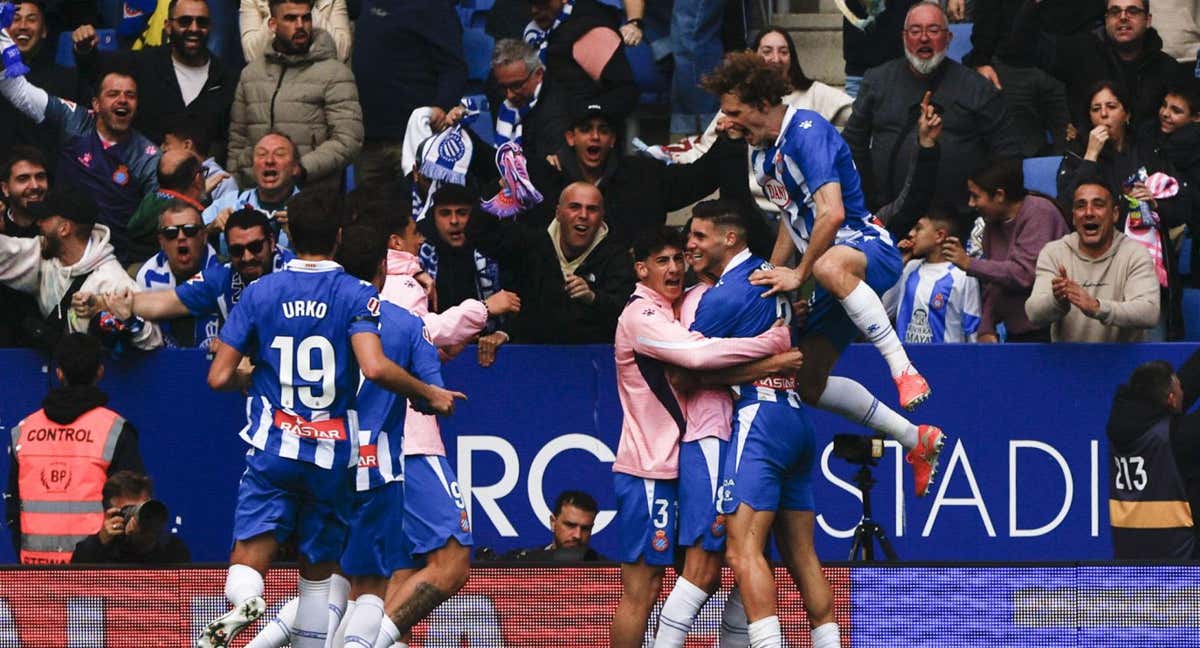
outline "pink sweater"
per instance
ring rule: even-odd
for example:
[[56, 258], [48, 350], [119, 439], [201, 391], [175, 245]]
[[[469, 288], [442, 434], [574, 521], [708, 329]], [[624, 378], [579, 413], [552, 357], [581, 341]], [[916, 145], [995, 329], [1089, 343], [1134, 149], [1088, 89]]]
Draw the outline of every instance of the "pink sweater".
[[658, 479], [672, 479], [678, 477], [678, 453], [680, 439], [686, 425], [678, 397], [666, 378], [666, 364], [693, 370], [721, 369], [784, 351], [790, 346], [790, 336], [786, 327], [775, 327], [754, 338], [709, 339], [687, 329], [676, 319], [672, 303], [640, 282], [617, 322], [614, 345], [619, 399], [624, 413], [621, 434], [613, 470], [638, 477]]
[[[487, 309], [481, 301], [470, 299], [441, 313], [430, 313], [428, 309], [428, 295], [422, 286], [412, 277], [422, 270], [417, 256], [406, 252], [389, 250], [387, 260], [387, 275], [381, 295], [384, 300], [405, 308], [422, 319], [432, 343], [438, 347], [456, 345], [467, 341], [484, 328], [487, 318]], [[403, 454], [407, 456], [416, 455], [434, 455], [445, 456], [445, 451], [436, 417], [416, 412], [410, 405], [406, 415], [403, 442]]]
[[[727, 442], [731, 436], [731, 424], [733, 409], [731, 397], [727, 389], [707, 389], [694, 392], [684, 399], [683, 406], [687, 427], [682, 441], [689, 442], [711, 436], [715, 436]], [[697, 284], [685, 293], [680, 303], [680, 320], [682, 325], [689, 328], [694, 321], [697, 308], [703, 295], [711, 286], [705, 284]]]

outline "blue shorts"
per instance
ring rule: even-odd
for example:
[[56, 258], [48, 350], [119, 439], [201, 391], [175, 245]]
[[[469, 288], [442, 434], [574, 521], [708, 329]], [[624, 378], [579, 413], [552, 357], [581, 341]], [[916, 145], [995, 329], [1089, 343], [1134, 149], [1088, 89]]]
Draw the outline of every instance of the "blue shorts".
[[341, 560], [342, 572], [348, 576], [377, 576], [388, 577], [397, 569], [403, 568], [411, 559], [412, 546], [403, 529], [403, 512], [405, 503], [403, 482], [390, 482], [374, 489], [355, 492], [352, 497], [353, 503], [349, 521], [348, 539]]
[[413, 545], [407, 568], [421, 567], [424, 563], [421, 556], [445, 546], [452, 537], [465, 547], [473, 544], [469, 518], [456, 476], [445, 457], [433, 455], [413, 455], [404, 457], [405, 492], [403, 524], [405, 534]]
[[620, 547], [617, 559], [623, 563], [637, 563], [642, 557], [648, 565], [668, 566], [674, 564], [678, 489], [677, 479], [661, 480], [643, 478], [614, 472], [614, 485], [617, 497], [618, 507], [616, 526], [620, 534]]
[[722, 552], [725, 547], [725, 517], [716, 511], [716, 496], [721, 477], [722, 468], [727, 458], [729, 443], [716, 437], [707, 437], [694, 441], [681, 443], [679, 457], [678, 497], [679, 501], [678, 544], [685, 547], [699, 544], [708, 552]]
[[775, 402], [761, 401], [744, 401], [736, 405], [730, 451], [726, 460], [718, 506], [721, 513], [732, 514], [742, 502], [757, 511], [796, 510], [814, 510], [811, 471], [815, 454], [815, 443], [812, 425], [793, 392], [775, 392], [790, 396]]
[[323, 469], [313, 464], [285, 458], [252, 449], [246, 455], [246, 469], [239, 483], [233, 529], [233, 541], [247, 540], [265, 533], [272, 533], [281, 545], [294, 535], [298, 551], [311, 563], [330, 562], [339, 560], [347, 535], [350, 495], [353, 488], [352, 471], [348, 469]]
[[[801, 338], [820, 335], [829, 339], [840, 353], [859, 336], [860, 330], [845, 312], [839, 300], [818, 284], [809, 300], [810, 310], [805, 328], [801, 332]], [[878, 237], [872, 236], [835, 244], [853, 248], [863, 253], [867, 259], [865, 279], [867, 284], [877, 295], [881, 295], [894, 286], [899, 279], [903, 263], [898, 249], [894, 244]]]

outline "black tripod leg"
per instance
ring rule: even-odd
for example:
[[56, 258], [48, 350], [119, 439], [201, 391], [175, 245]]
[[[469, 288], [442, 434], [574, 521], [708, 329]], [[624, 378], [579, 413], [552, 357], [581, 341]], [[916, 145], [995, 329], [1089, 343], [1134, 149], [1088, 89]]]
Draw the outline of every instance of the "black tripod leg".
[[888, 561], [894, 561], [898, 560], [898, 556], [893, 547], [889, 539], [881, 526], [877, 525], [874, 528], [874, 533], [879, 542], [882, 549]]
[[864, 539], [869, 539], [869, 536], [865, 532], [861, 525], [855, 528], [854, 537], [848, 558], [849, 561], [860, 561], [860, 555], [864, 548]]

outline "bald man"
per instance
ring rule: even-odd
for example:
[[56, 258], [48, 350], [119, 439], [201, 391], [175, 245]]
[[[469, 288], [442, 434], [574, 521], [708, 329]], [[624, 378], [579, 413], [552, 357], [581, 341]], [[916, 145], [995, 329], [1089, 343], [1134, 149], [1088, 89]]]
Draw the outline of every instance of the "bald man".
[[627, 247], [609, 238], [604, 216], [604, 202], [600, 189], [588, 183], [576, 182], [565, 187], [558, 197], [554, 220], [545, 228], [506, 219], [502, 221], [482, 210], [476, 210], [467, 227], [468, 240], [482, 253], [498, 262], [504, 277], [513, 277], [504, 286], [522, 296], [522, 310], [508, 329], [515, 343], [581, 344], [612, 343], [617, 319], [634, 286], [632, 261]]
[[204, 211], [205, 177], [203, 161], [194, 151], [179, 148], [162, 152], [157, 169], [158, 190], [145, 195], [127, 225], [133, 251], [130, 257], [136, 262], [142, 262], [160, 250], [156, 236], [159, 226], [159, 218], [166, 206], [176, 200], [195, 208], [198, 213]]

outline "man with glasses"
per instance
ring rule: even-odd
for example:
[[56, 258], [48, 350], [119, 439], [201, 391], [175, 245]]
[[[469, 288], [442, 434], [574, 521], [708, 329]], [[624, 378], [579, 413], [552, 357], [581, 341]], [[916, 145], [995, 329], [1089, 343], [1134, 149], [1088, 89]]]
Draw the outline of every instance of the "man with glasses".
[[[225, 231], [225, 238], [230, 255], [228, 264], [207, 263], [202, 270], [188, 281], [177, 284], [174, 289], [145, 292], [120, 291], [103, 294], [84, 292], [77, 293], [72, 301], [72, 307], [78, 317], [89, 318], [101, 311], [108, 311], [118, 319], [127, 319], [134, 315], [153, 321], [173, 319], [190, 316], [199, 320], [216, 317], [223, 321], [238, 301], [244, 288], [257, 279], [281, 268], [293, 255], [275, 247], [271, 226], [265, 214], [252, 208], [243, 208], [229, 216]], [[168, 225], [160, 237], [188, 237], [189, 228], [197, 227], [194, 223], [171, 229]]]
[[[114, 55], [115, 61], [100, 61], [96, 50], [97, 36], [89, 26], [81, 28], [75, 32], [77, 59], [81, 75], [94, 80], [100, 67], [115, 63], [130, 69], [140, 91], [141, 102], [133, 126], [154, 142], [161, 142], [170, 118], [178, 114], [187, 113], [201, 116], [209, 137], [223, 139], [229, 128], [229, 115], [237, 80], [236, 71], [226, 67], [207, 46], [211, 25], [210, 11], [206, 0], [172, 0], [166, 27], [168, 44]], [[223, 142], [212, 149], [224, 151]]]
[[842, 134], [849, 146], [862, 179], [869, 209], [895, 201], [904, 185], [917, 154], [917, 118], [926, 93], [931, 93], [929, 100], [945, 126], [938, 143], [941, 152], [935, 193], [963, 210], [967, 205], [966, 178], [988, 158], [997, 155], [1020, 157], [1020, 147], [1006, 103], [995, 87], [978, 73], [945, 56], [952, 37], [946, 14], [936, 2], [919, 2], [908, 11], [901, 34], [905, 56], [871, 69], [864, 78], [849, 121]]
[[510, 141], [521, 144], [527, 159], [542, 159], [547, 155], [555, 153], [562, 143], [563, 131], [550, 128], [542, 117], [546, 113], [545, 104], [541, 102], [545, 68], [535, 47], [516, 39], [505, 39], [498, 42], [492, 54], [491, 69], [501, 96], [492, 98], [496, 122], [495, 129], [497, 146]]
[[[1134, 126], [1149, 120], [1157, 120], [1157, 111], [1168, 85], [1189, 71], [1162, 50], [1163, 41], [1153, 27], [1149, 0], [1107, 0], [1103, 31], [1090, 31], [1069, 36], [1056, 37], [1037, 31], [1036, 14], [1041, 0], [1027, 0], [1014, 20], [1012, 39], [1037, 53], [1039, 65], [1064, 82], [1068, 92], [1068, 102], [1074, 127], [1085, 136], [1090, 122], [1086, 111], [1093, 85], [1102, 80], [1114, 81], [1124, 88], [1130, 98]], [[1039, 43], [1053, 45], [1038, 47]]]

